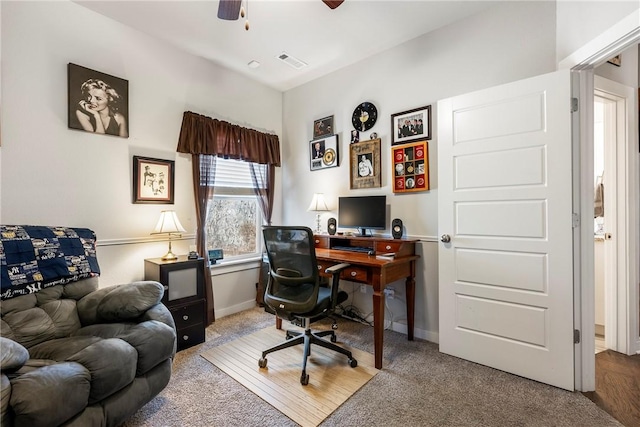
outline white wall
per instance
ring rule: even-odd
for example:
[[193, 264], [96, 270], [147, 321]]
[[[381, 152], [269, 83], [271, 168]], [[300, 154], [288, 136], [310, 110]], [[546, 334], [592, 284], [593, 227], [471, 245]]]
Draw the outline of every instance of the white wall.
[[636, 11], [640, 15], [640, 2], [636, 0], [614, 0], [604, 1], [584, 0], [580, 1], [574, 0], [557, 0], [557, 37], [556, 44], [557, 52], [556, 57], [558, 62], [564, 59], [630, 14]]
[[[395, 48], [285, 93], [284, 100], [284, 138], [287, 142], [283, 154], [285, 166], [283, 173], [283, 218], [285, 223], [313, 225], [315, 213], [305, 211], [314, 192], [323, 192], [333, 212], [322, 216], [324, 229], [328, 217], [337, 215], [337, 196], [352, 195], [385, 194], [390, 210], [388, 221], [396, 217], [402, 218], [409, 236], [422, 239], [417, 250], [422, 257], [417, 275], [416, 336], [437, 341], [438, 324], [437, 189], [437, 128], [434, 122], [433, 137], [429, 144], [430, 176], [431, 190], [420, 193], [394, 195], [391, 188], [390, 121], [391, 114], [431, 104], [435, 109], [436, 100], [552, 71], [555, 67], [555, 5], [551, 2], [512, 2], [418, 38]], [[372, 101], [378, 108], [378, 123], [360, 138], [364, 141], [374, 130], [382, 139], [382, 187], [364, 190], [350, 190], [348, 153], [352, 111], [362, 101]], [[311, 138], [313, 120], [334, 114], [334, 126], [340, 136], [340, 167], [309, 172], [308, 142]], [[403, 306], [404, 284], [398, 283], [393, 285], [401, 299], [388, 302], [395, 319], [404, 319], [407, 314]], [[364, 295], [354, 292], [355, 301], [365, 314], [371, 312], [371, 294]], [[342, 287], [351, 292], [351, 286], [346, 282]]]
[[[0, 218], [4, 224], [64, 225], [91, 228], [96, 232], [99, 243], [98, 255], [102, 272], [101, 285], [106, 286], [143, 278], [144, 258], [161, 256], [166, 250], [167, 242], [147, 242], [161, 210], [171, 208], [176, 210], [182, 223], [192, 237], [196, 227], [190, 156], [175, 153], [183, 112], [188, 110], [258, 129], [282, 135], [282, 94], [203, 59], [178, 50], [162, 42], [71, 2], [2, 2], [2, 120], [1, 195]], [[130, 137], [126, 139], [67, 129], [67, 66], [70, 62], [129, 80]], [[132, 204], [132, 158], [138, 155], [175, 160], [175, 205]], [[251, 280], [216, 280], [214, 294], [226, 291], [222, 288], [246, 289], [235, 294], [242, 299], [251, 291], [254, 299], [257, 270]], [[175, 253], [187, 253], [191, 238], [174, 243]], [[273, 214], [276, 219], [280, 215], [278, 206]], [[227, 301], [231, 306], [245, 301]]]

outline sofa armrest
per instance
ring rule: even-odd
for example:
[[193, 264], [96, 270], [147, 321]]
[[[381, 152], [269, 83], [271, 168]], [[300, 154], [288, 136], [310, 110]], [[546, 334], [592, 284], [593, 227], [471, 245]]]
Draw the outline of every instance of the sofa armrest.
[[78, 314], [83, 325], [130, 320], [138, 318], [151, 308], [159, 304], [164, 293], [164, 288], [160, 283], [153, 281], [140, 281], [124, 285], [119, 285], [100, 289], [85, 296], [77, 304]]
[[0, 337], [0, 370], [3, 372], [11, 372], [19, 369], [26, 363], [29, 358], [28, 350], [23, 346], [15, 341], [4, 337]]

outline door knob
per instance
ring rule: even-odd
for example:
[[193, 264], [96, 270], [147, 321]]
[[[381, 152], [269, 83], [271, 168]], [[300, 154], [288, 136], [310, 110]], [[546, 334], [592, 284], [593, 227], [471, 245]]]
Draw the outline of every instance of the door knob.
[[452, 240], [451, 239], [450, 235], [446, 234], [443, 234], [440, 239], [442, 243], [448, 243]]

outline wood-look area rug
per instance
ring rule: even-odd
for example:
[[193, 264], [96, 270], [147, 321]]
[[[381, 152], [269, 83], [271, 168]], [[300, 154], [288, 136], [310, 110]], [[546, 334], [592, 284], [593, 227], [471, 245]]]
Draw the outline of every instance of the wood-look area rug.
[[271, 326], [223, 345], [205, 351], [200, 355], [294, 421], [302, 426], [317, 426], [366, 383], [379, 372], [374, 366], [374, 355], [348, 347], [359, 364], [355, 369], [350, 367], [345, 356], [328, 350], [313, 344], [307, 364], [307, 372], [310, 376], [308, 385], [304, 386], [300, 384], [303, 344], [272, 353], [267, 356], [268, 363], [266, 369], [259, 369], [258, 362], [263, 350], [284, 341], [285, 331]]

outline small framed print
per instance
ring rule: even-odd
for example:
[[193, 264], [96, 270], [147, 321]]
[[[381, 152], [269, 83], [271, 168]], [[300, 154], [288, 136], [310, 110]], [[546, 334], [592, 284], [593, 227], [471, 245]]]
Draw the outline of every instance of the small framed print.
[[381, 139], [374, 139], [350, 144], [350, 188], [355, 189], [381, 187], [381, 155], [380, 151]]
[[422, 139], [431, 140], [431, 105], [391, 115], [392, 145], [401, 144]]
[[338, 134], [324, 138], [311, 140], [309, 144], [310, 154], [310, 169], [311, 171], [339, 166]]
[[393, 180], [393, 192], [398, 193], [415, 192], [429, 190], [428, 142], [426, 140], [418, 142], [406, 144], [399, 146], [392, 146], [392, 169], [394, 177]]
[[313, 134], [313, 140], [333, 135], [333, 124], [334, 116], [329, 116], [324, 118], [314, 121]]
[[175, 174], [174, 165], [175, 161], [134, 156], [133, 159], [133, 203], [174, 204], [174, 180]]

